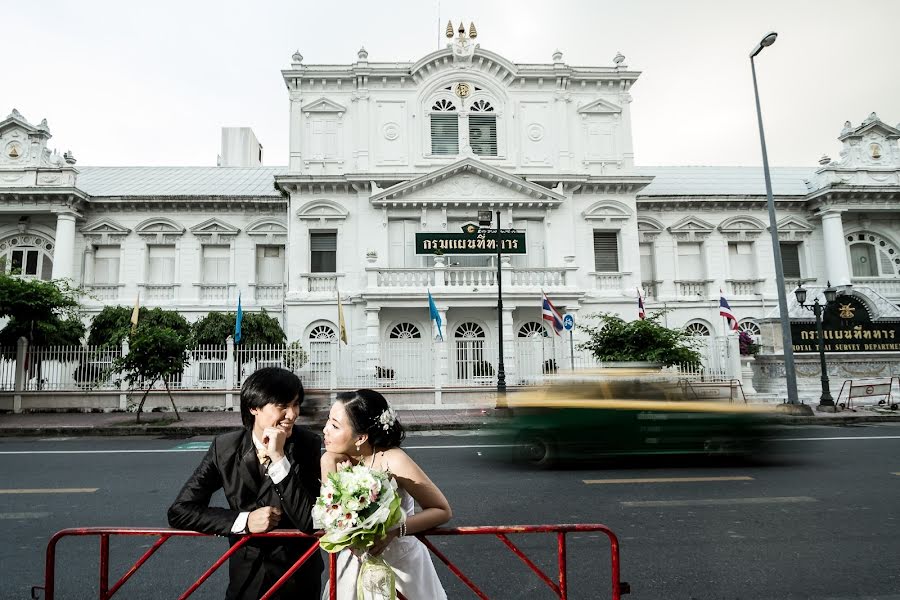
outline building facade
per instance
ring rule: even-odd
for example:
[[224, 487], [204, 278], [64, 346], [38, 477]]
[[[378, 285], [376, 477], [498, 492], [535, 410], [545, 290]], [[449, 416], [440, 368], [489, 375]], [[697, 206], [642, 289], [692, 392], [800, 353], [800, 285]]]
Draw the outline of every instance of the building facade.
[[[287, 167], [260, 167], [262, 147], [250, 131], [223, 134], [223, 156], [218, 167], [77, 167], [73, 154], [50, 151], [47, 121], [34, 126], [15, 109], [0, 125], [0, 262], [24, 277], [69, 278], [91, 290], [89, 312], [114, 304], [170, 307], [194, 319], [212, 310], [234, 311], [240, 294], [244, 311], [265, 309], [280, 319], [291, 342], [337, 338], [339, 295], [350, 345], [365, 345], [369, 351], [404, 340], [432, 340], [437, 332], [428, 310], [428, 291], [434, 299], [448, 340], [494, 347], [483, 359], [495, 364], [497, 336], [503, 335], [507, 368], [516, 370], [517, 341], [542, 334], [541, 293], [578, 322], [590, 313], [613, 312], [636, 319], [638, 289], [648, 309], [667, 308], [666, 323], [706, 336], [725, 332], [718, 310], [720, 289], [747, 330], [758, 334], [758, 321], [772, 312], [777, 300], [763, 176], [760, 168], [700, 167], [635, 167], [631, 137], [630, 94], [641, 73], [629, 68], [620, 53], [608, 67], [569, 66], [558, 51], [547, 64], [518, 64], [475, 44], [476, 32], [459, 27], [445, 47], [413, 63], [371, 62], [363, 48], [349, 65], [307, 65], [298, 52], [282, 74], [290, 101], [290, 148]], [[839, 159], [822, 158], [818, 166], [772, 169], [782, 261], [788, 287], [850, 284], [897, 304], [900, 299], [900, 131], [872, 114], [858, 125], [844, 124]], [[415, 235], [456, 233], [477, 222], [479, 210], [499, 214], [499, 227], [525, 232], [527, 253], [502, 256], [503, 326], [497, 319], [496, 258], [487, 254], [424, 253]], [[450, 367], [449, 379], [478, 376], [477, 369]]]

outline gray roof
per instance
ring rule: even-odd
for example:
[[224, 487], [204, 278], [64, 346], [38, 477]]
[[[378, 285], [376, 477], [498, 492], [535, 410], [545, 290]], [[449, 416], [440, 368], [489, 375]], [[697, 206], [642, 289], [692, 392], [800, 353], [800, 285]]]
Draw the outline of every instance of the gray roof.
[[[274, 187], [274, 176], [287, 173], [287, 167], [80, 167], [76, 186], [92, 197], [144, 196], [164, 196], [278, 197], [279, 193]], [[648, 167], [636, 167], [637, 174], [655, 176], [654, 181], [639, 193], [639, 197], [680, 196], [764, 196], [765, 190], [762, 167]], [[774, 194], [778, 196], [805, 196], [808, 192], [803, 180], [814, 177], [815, 168], [776, 167], [771, 169]]]
[[77, 187], [93, 197], [126, 196], [201, 196], [276, 197], [281, 196], [274, 186], [274, 177], [288, 170], [284, 167], [78, 167], [79, 173], [76, 182]]
[[[744, 196], [765, 195], [765, 181], [762, 167], [681, 166], [673, 167], [648, 167], [635, 168], [640, 175], [651, 175], [655, 177], [654, 181], [639, 193], [637, 197], [674, 196]], [[770, 169], [773, 191], [775, 196], [804, 196], [809, 193], [803, 180], [813, 178], [815, 172], [814, 168], [776, 167]]]

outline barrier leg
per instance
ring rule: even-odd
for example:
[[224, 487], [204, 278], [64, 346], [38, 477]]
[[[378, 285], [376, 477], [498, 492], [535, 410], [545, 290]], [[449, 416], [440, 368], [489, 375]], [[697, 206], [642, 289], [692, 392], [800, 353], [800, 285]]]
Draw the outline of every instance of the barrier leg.
[[101, 534], [100, 536], [99, 585], [99, 596], [100, 600], [108, 600], [108, 582], [109, 560], [109, 536], [106, 534]]

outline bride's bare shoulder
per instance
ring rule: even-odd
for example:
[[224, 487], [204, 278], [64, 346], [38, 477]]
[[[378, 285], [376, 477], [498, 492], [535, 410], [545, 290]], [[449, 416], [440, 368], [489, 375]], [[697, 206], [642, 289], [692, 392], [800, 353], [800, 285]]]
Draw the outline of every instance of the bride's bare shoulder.
[[414, 464], [411, 458], [400, 448], [394, 447], [379, 453], [381, 466], [394, 473], [406, 470], [410, 464]]

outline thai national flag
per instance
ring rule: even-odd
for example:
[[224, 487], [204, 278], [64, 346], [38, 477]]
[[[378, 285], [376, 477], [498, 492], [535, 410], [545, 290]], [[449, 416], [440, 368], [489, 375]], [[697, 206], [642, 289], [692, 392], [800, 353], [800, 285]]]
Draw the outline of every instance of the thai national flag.
[[737, 331], [739, 328], [737, 320], [729, 305], [720, 289], [720, 315], [726, 319], [734, 331]]
[[549, 322], [556, 335], [560, 335], [560, 333], [564, 328], [561, 315], [558, 311], [552, 304], [546, 294], [542, 292], [542, 318]]
[[640, 289], [637, 290], [638, 296], [638, 313], [639, 319], [644, 320], [646, 316], [645, 309]]

